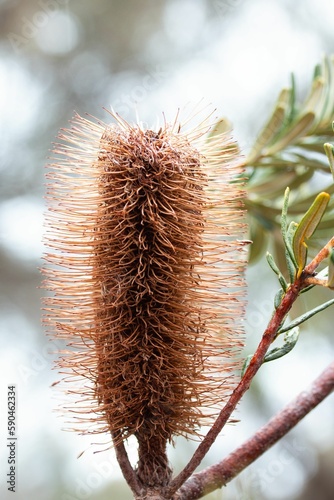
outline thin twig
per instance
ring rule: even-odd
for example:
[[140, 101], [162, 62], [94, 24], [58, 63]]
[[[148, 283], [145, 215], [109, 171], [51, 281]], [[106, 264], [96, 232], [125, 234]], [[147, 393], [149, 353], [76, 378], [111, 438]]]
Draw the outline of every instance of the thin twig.
[[130, 463], [123, 441], [119, 441], [116, 436], [113, 436], [114, 446], [117, 460], [123, 475], [127, 483], [136, 497], [142, 494], [142, 488], [139, 482], [136, 474]]
[[332, 362], [313, 383], [309, 389], [301, 393], [288, 405], [248, 440], [226, 458], [218, 463], [192, 476], [182, 487], [179, 491], [182, 500], [196, 500], [202, 497], [218, 488], [220, 488], [235, 477], [250, 464], [254, 461], [285, 435], [303, 418], [329, 395], [334, 389], [334, 362]]

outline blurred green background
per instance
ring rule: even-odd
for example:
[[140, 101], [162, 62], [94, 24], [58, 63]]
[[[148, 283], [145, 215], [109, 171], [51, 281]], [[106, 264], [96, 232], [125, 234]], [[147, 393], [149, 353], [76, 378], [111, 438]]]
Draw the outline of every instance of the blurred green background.
[[[91, 442], [108, 443], [108, 438], [89, 438], [63, 432], [64, 420], [53, 410], [62, 401], [49, 386], [58, 378], [52, 367], [56, 345], [47, 339], [40, 324], [40, 275], [38, 269], [42, 264], [44, 169], [51, 146], [60, 127], [65, 127], [75, 110], [109, 120], [104, 108], [113, 108], [129, 121], [139, 118], [151, 126], [163, 113], [172, 120], [179, 107], [202, 100], [217, 108], [217, 116], [227, 116], [234, 125], [234, 135], [245, 155], [271, 110], [280, 89], [289, 82], [289, 74], [293, 70], [302, 96], [309, 87], [313, 68], [323, 53], [334, 53], [334, 10], [331, 0], [307, 0], [302, 2], [251, 0], [123, 0], [38, 0], [0, 0], [0, 110], [1, 114], [0, 183], [0, 237], [1, 409], [6, 407], [7, 384], [16, 383], [18, 396], [18, 456], [17, 499], [56, 500], [106, 499], [125, 500], [132, 498], [122, 479], [112, 451], [93, 453], [108, 446], [91, 446]], [[213, 500], [281, 499], [328, 500], [333, 498], [334, 431], [333, 398], [329, 398], [279, 444], [224, 489], [207, 497]], [[289, 356], [263, 367], [235, 415], [241, 422], [228, 427], [208, 455], [205, 466], [223, 457], [249, 436], [317, 376], [333, 357], [334, 349], [332, 314], [330, 309], [304, 327], [296, 349]], [[245, 355], [253, 351], [270, 316], [277, 284], [263, 259], [248, 271], [249, 291]], [[0, 498], [14, 498], [6, 487], [7, 456], [5, 411], [0, 412]], [[170, 450], [175, 471], [184, 465], [196, 444], [179, 439], [176, 451]], [[321, 292], [313, 291], [305, 300], [321, 302]], [[135, 444], [130, 442], [130, 455], [135, 461]]]

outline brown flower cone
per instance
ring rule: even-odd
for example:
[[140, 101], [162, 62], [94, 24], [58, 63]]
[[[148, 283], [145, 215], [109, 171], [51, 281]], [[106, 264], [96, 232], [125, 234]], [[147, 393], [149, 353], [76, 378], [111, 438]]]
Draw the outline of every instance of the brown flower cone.
[[52, 293], [45, 301], [44, 321], [53, 335], [65, 339], [69, 347], [61, 355], [59, 366], [74, 397], [74, 404], [68, 409], [83, 426], [82, 433], [110, 432], [116, 443], [134, 434], [139, 442], [138, 478], [145, 486], [153, 488], [169, 484], [171, 472], [166, 455], [166, 444], [176, 435], [195, 435], [202, 424], [209, 424], [234, 386], [233, 374], [238, 363], [237, 355], [243, 341], [242, 325], [245, 254], [241, 239], [245, 229], [241, 204], [244, 194], [238, 182], [232, 182], [240, 172], [235, 144], [227, 137], [215, 134], [204, 143], [204, 134], [208, 127], [206, 122], [186, 134], [175, 125], [166, 124], [157, 132], [130, 125], [115, 115], [116, 124], [110, 126], [75, 116], [72, 130], [65, 130], [60, 136], [62, 143], [54, 151], [59, 157], [48, 174], [47, 244], [52, 249], [46, 256], [46, 286]]

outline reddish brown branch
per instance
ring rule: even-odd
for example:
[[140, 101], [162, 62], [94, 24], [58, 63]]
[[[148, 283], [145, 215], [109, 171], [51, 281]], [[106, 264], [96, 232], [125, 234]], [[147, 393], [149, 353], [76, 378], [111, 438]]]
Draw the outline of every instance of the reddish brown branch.
[[313, 383], [308, 391], [304, 391], [263, 427], [251, 438], [222, 461], [192, 476], [184, 485], [180, 490], [182, 500], [195, 500], [201, 498], [215, 489], [220, 488], [235, 477], [250, 464], [254, 461], [285, 435], [304, 417], [330, 394], [334, 389], [334, 361], [326, 369]]

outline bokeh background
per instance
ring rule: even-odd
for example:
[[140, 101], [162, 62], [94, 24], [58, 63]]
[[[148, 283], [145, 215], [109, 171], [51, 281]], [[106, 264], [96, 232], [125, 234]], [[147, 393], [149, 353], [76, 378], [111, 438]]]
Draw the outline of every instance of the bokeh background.
[[[53, 410], [59, 402], [50, 386], [58, 378], [52, 367], [56, 345], [47, 339], [40, 324], [40, 274], [43, 226], [44, 167], [50, 148], [59, 128], [66, 126], [74, 111], [91, 114], [107, 121], [108, 115], [102, 108], [112, 107], [128, 120], [135, 120], [137, 113], [149, 126], [164, 114], [173, 118], [178, 108], [202, 100], [215, 106], [218, 116], [227, 116], [234, 125], [234, 135], [245, 154], [270, 111], [281, 87], [288, 84], [290, 72], [295, 72], [300, 95], [304, 96], [310, 84], [313, 68], [323, 54], [334, 52], [334, 8], [331, 0], [306, 0], [299, 2], [284, 0], [95, 0], [0, 0], [0, 159], [0, 264], [1, 294], [0, 317], [1, 333], [0, 366], [1, 373], [0, 460], [0, 498], [14, 498], [6, 486], [7, 459], [5, 410], [7, 384], [16, 383], [18, 393], [18, 471], [16, 500], [130, 499], [131, 495], [120, 474], [112, 451], [93, 453], [102, 446], [91, 446], [93, 439], [63, 432], [64, 420]], [[208, 499], [332, 500], [334, 488], [334, 402], [331, 396], [289, 435], [223, 490], [215, 492]], [[316, 377], [334, 356], [333, 311], [329, 310], [304, 327], [297, 347], [289, 356], [264, 366], [236, 413], [239, 423], [228, 427], [212, 449], [203, 465], [209, 465], [237, 446]], [[246, 355], [253, 350], [272, 311], [272, 300], [278, 285], [264, 263], [260, 262], [250, 268], [248, 275], [249, 286]], [[196, 444], [179, 439], [176, 452], [170, 451], [175, 470], [184, 465]], [[134, 443], [129, 442], [131, 457], [135, 456]]]

